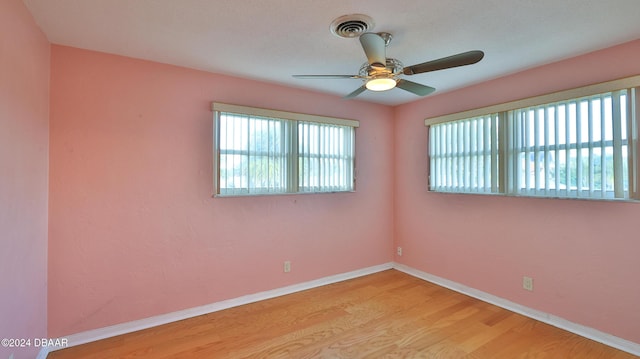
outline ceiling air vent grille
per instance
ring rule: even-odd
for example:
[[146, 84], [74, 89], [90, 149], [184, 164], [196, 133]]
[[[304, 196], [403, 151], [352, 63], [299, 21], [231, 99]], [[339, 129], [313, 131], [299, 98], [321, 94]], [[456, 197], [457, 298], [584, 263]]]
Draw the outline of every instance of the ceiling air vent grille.
[[352, 38], [357, 37], [373, 28], [374, 24], [373, 20], [369, 16], [361, 14], [351, 14], [342, 16], [334, 20], [331, 24], [330, 29], [333, 34], [339, 37], [346, 38]]

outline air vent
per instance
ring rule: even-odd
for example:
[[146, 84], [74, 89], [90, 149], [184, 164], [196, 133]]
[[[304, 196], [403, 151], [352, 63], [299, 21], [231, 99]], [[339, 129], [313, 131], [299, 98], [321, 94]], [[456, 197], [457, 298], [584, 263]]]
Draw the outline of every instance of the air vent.
[[358, 37], [362, 34], [370, 30], [374, 27], [374, 22], [369, 16], [361, 14], [351, 14], [342, 16], [334, 20], [331, 24], [330, 29], [333, 34], [339, 37], [346, 38], [351, 38]]

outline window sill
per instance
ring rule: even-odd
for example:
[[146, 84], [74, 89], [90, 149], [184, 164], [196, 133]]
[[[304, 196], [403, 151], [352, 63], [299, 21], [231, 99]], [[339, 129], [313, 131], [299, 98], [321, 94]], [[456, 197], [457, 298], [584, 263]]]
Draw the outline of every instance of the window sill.
[[495, 193], [467, 192], [438, 191], [437, 191], [429, 190], [426, 192], [431, 194], [458, 195], [467, 195], [490, 196], [509, 198], [525, 198], [529, 199], [552, 200], [573, 200], [595, 202], [603, 202], [626, 203], [640, 203], [640, 199], [627, 199], [605, 198], [570, 197], [552, 196], [540, 196], [523, 194], [515, 195], [511, 194]]
[[236, 194], [215, 194], [211, 197], [216, 198], [231, 198], [254, 197], [264, 197], [285, 196], [308, 195], [336, 194], [349, 193], [356, 193], [356, 190], [348, 190], [346, 191], [333, 191], [311, 192], [296, 192], [274, 193], [258, 193]]

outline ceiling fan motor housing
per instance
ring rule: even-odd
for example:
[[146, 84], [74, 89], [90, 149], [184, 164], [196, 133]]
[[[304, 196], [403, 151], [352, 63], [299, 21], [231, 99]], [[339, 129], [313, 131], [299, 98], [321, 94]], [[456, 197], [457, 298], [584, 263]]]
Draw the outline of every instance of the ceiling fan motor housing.
[[359, 71], [359, 76], [365, 77], [378, 76], [396, 77], [402, 73], [404, 65], [399, 60], [392, 58], [386, 58], [386, 67], [382, 68], [372, 66], [367, 62], [362, 65]]

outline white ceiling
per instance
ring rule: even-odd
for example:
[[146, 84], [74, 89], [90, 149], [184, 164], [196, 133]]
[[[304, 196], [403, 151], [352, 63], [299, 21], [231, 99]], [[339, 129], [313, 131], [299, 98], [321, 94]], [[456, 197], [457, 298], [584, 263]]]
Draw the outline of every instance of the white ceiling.
[[[390, 32], [394, 37], [387, 50], [387, 56], [399, 59], [407, 66], [470, 50], [483, 50], [486, 56], [479, 64], [410, 76], [410, 80], [435, 87], [439, 93], [544, 64], [640, 38], [640, 0], [296, 0], [24, 0], [39, 25], [52, 43], [99, 51], [324, 92], [344, 96], [362, 85], [359, 79], [312, 80], [291, 78], [293, 74], [355, 74], [366, 59], [358, 40], [335, 37], [328, 29], [332, 21], [342, 15], [358, 13], [369, 15], [375, 22], [374, 32]], [[392, 105], [413, 101], [420, 98], [399, 88], [382, 93], [364, 92], [358, 99]]]

